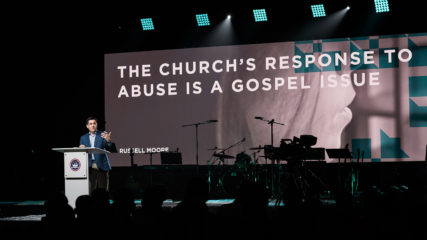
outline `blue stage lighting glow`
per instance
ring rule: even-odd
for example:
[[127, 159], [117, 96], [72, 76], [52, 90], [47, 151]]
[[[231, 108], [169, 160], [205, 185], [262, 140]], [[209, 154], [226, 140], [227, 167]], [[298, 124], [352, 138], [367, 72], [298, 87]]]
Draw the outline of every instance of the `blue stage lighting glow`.
[[141, 19], [142, 29], [145, 30], [154, 30], [154, 27], [153, 23], [152, 18], [143, 18]]
[[389, 7], [388, 0], [374, 0], [375, 5], [376, 13], [389, 12]]
[[197, 22], [198, 26], [208, 26], [210, 25], [210, 21], [209, 20], [208, 14], [197, 14], [196, 17]]
[[267, 17], [265, 9], [254, 9], [253, 11], [255, 22], [266, 21], [267, 21]]
[[311, 5], [311, 9], [312, 11], [313, 17], [325, 17], [326, 15], [325, 8], [324, 10], [324, 5], [322, 4], [318, 4], [316, 5]]

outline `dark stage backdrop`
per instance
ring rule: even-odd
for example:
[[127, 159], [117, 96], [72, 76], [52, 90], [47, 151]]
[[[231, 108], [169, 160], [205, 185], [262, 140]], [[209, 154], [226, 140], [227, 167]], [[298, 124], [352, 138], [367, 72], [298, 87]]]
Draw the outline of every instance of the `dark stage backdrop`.
[[[130, 164], [129, 149], [133, 148], [135, 152], [135, 164], [149, 164], [147, 152], [178, 151], [182, 153], [183, 164], [196, 164], [196, 130], [195, 126], [183, 127], [181, 125], [217, 120], [219, 121], [198, 126], [199, 164], [205, 164], [212, 159], [212, 147], [225, 148], [244, 139], [242, 143], [228, 150], [226, 154], [234, 156], [240, 152], [253, 153], [248, 148], [270, 144], [270, 126], [265, 122], [254, 118], [258, 116], [268, 120], [272, 119], [285, 125], [274, 125], [274, 145], [279, 146], [281, 139], [310, 134], [318, 138], [315, 147], [341, 148], [348, 144], [351, 151], [355, 152], [359, 149], [366, 161], [413, 161], [424, 160], [427, 137], [427, 33], [386, 36], [377, 36], [230, 46], [105, 54], [105, 104], [106, 130], [110, 131], [120, 153], [110, 155], [113, 166], [125, 166]], [[153, 164], [160, 164], [160, 153], [153, 156]]]

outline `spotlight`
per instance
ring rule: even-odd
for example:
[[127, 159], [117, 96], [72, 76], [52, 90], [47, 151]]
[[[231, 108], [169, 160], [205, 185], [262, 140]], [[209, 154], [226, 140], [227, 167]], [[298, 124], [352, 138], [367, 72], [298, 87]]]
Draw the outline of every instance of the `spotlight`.
[[325, 11], [324, 6], [323, 4], [319, 4], [315, 5], [311, 5], [311, 9], [312, 11], [313, 17], [325, 17], [326, 15]]
[[210, 21], [209, 20], [208, 14], [197, 14], [196, 17], [197, 22], [198, 26], [208, 26], [210, 25]]
[[267, 17], [265, 9], [254, 9], [253, 12], [254, 17], [255, 21], [255, 22], [266, 21], [267, 21]]
[[153, 23], [152, 18], [144, 18], [140, 19], [142, 26], [143, 30], [154, 30], [154, 26]]
[[350, 10], [350, 6], [348, 6], [347, 5], [346, 10]]
[[231, 19], [231, 15], [229, 13], [227, 16], [227, 19]]
[[389, 7], [388, 0], [374, 0], [375, 5], [376, 13], [389, 12]]

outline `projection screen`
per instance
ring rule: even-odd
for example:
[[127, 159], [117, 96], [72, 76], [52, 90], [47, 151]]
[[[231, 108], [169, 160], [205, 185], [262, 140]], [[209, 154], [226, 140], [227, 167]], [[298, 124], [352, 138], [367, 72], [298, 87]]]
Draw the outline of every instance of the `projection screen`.
[[[291, 139], [295, 136], [310, 135], [317, 137], [317, 143], [312, 147], [333, 148], [343, 148], [347, 145], [351, 152], [363, 152], [364, 162], [413, 161], [424, 160], [427, 140], [427, 33], [409, 34], [287, 42], [135, 52], [105, 54], [105, 106], [106, 130], [111, 131], [119, 153], [109, 155], [113, 166], [130, 166], [130, 148], [135, 153], [134, 160], [137, 165], [148, 165], [151, 154], [153, 164], [160, 164], [160, 152], [181, 152], [183, 164], [196, 164], [196, 149], [199, 163], [203, 165], [212, 160], [212, 154], [229, 147], [225, 154], [232, 156], [245, 152], [252, 157], [250, 148], [271, 144], [271, 128], [267, 121], [272, 120], [282, 124], [273, 124], [273, 145], [278, 147], [283, 139]], [[232, 164], [234, 159], [228, 159], [225, 163]], [[326, 162], [333, 161], [326, 155]]]

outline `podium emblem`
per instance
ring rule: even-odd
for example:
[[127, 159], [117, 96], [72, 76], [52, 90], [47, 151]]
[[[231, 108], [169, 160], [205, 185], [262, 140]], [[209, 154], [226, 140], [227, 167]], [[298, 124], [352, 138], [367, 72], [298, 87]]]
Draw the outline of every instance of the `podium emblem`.
[[81, 167], [81, 162], [77, 159], [75, 158], [71, 160], [70, 163], [70, 169], [75, 172], [79, 170]]

